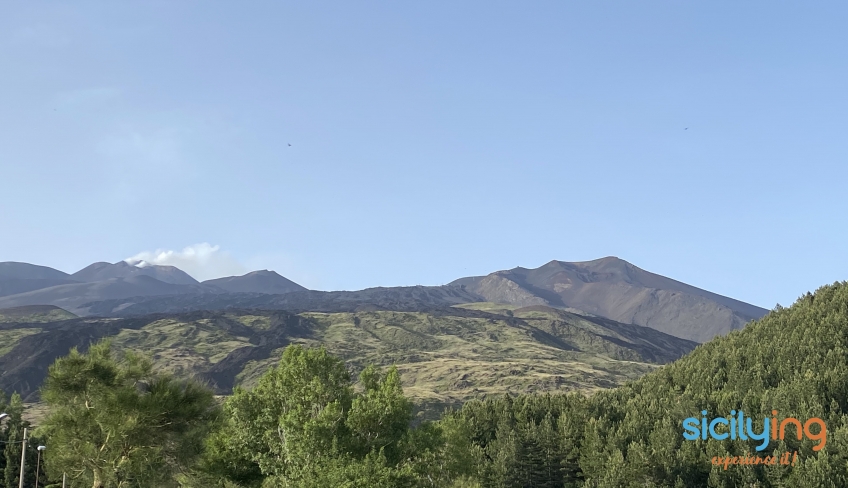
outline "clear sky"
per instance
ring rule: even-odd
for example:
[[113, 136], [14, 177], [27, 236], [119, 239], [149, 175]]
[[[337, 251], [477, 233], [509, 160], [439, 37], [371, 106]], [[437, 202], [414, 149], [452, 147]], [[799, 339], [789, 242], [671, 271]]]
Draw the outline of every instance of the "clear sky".
[[116, 261], [138, 255], [163, 262], [202, 260], [206, 268], [186, 266], [202, 278], [267, 267], [316, 290], [445, 283], [456, 278], [519, 266], [536, 267], [553, 259], [577, 261], [615, 255], [653, 272], [768, 308], [791, 303], [803, 292], [848, 277], [848, 114], [848, 6], [845, 2], [721, 1], [557, 1], [545, 2], [190, 2], [10, 2], [0, 4], [0, 260], [25, 261], [72, 272], [94, 261]]

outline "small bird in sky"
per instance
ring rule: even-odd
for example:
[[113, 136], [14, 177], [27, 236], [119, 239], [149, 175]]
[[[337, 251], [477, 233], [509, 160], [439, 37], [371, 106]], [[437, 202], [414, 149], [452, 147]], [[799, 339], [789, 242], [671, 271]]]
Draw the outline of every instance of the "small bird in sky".
[[684, 130], [688, 130], [688, 127], [684, 129]]
[[288, 145], [290, 148], [292, 146], [289, 142]]

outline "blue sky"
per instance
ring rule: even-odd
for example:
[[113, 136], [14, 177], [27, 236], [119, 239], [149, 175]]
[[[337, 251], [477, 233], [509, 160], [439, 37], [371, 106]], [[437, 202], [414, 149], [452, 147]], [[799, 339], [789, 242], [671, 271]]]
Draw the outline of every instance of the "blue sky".
[[316, 289], [354, 289], [383, 285], [435, 284], [515, 266], [536, 267], [553, 259], [576, 261], [615, 255], [653, 272], [769, 308], [826, 283], [848, 278], [845, 184], [848, 180], [846, 4], [839, 2], [512, 2], [4, 2], [0, 13], [0, 260], [27, 261], [72, 272], [94, 261], [116, 261], [138, 255], [204, 261], [191, 270], [206, 277], [268, 267]]

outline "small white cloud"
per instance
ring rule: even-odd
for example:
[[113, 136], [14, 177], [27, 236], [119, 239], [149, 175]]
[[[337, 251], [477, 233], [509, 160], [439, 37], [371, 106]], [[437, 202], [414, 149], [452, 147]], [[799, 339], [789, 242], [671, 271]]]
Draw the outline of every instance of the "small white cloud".
[[220, 246], [207, 243], [199, 243], [185, 248], [180, 251], [168, 250], [144, 251], [124, 260], [128, 263], [141, 267], [153, 265], [167, 265], [174, 266], [184, 271], [199, 281], [229, 276], [245, 274], [249, 270], [226, 252], [220, 250]]

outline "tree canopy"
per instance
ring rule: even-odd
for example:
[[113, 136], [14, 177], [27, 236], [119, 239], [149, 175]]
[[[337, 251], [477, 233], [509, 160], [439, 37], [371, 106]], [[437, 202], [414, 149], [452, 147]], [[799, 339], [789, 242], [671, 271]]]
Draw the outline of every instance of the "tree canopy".
[[210, 390], [196, 381], [175, 379], [172, 375], [153, 371], [149, 360], [128, 352], [117, 358], [113, 355], [108, 341], [93, 345], [84, 355], [74, 350], [51, 366], [41, 395], [49, 408], [49, 414], [38, 431], [50, 441], [45, 461], [47, 469], [54, 479], [59, 479], [66, 472], [73, 486], [113, 487], [175, 486], [174, 475], [190, 467], [202, 450], [204, 439], [219, 412]]
[[[365, 368], [359, 376], [360, 391], [356, 392], [349, 372], [341, 360], [330, 355], [322, 348], [307, 349], [296, 345], [286, 349], [278, 366], [265, 374], [252, 390], [238, 389], [224, 406], [226, 417], [224, 427], [210, 439], [211, 456], [219, 461], [208, 463], [230, 471], [223, 474], [234, 482], [249, 482], [262, 476], [273, 486], [414, 486], [425, 459], [445, 456], [443, 431], [433, 428], [411, 429], [412, 404], [403, 394], [399, 373], [395, 367], [383, 372], [372, 366]], [[451, 472], [442, 473], [450, 481], [459, 473]]]

